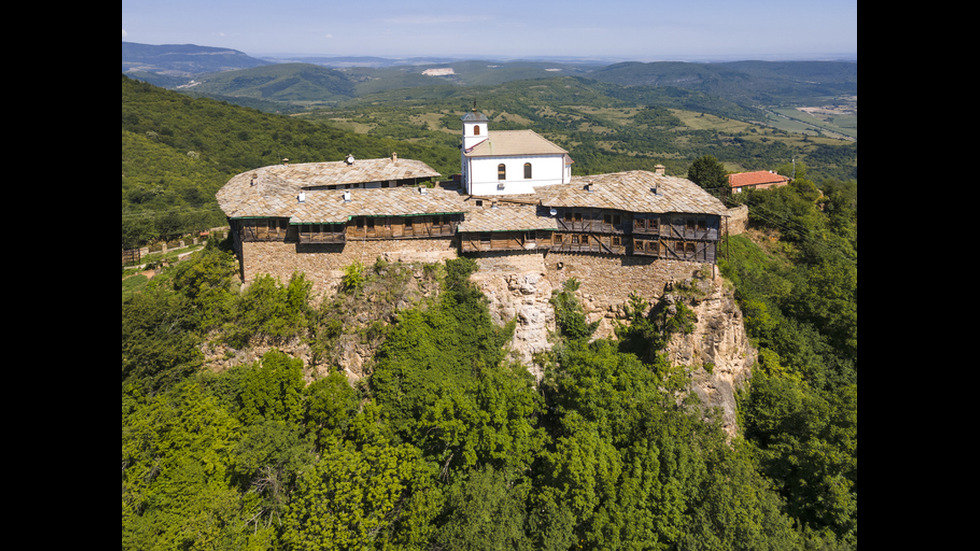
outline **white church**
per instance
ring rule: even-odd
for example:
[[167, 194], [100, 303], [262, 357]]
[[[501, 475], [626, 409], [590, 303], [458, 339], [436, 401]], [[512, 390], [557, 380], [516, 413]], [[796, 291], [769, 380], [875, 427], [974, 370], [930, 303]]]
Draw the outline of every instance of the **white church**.
[[523, 194], [534, 193], [535, 187], [557, 184], [568, 184], [571, 180], [571, 159], [568, 152], [531, 130], [489, 131], [487, 117], [475, 109], [462, 117], [463, 127], [463, 138], [461, 148], [461, 167], [462, 183], [467, 194], [479, 196]]

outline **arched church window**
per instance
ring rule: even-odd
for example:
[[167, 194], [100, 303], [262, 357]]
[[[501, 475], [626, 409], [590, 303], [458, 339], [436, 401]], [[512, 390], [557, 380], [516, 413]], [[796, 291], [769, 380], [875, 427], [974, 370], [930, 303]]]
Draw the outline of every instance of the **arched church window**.
[[479, 125], [475, 125], [474, 128], [474, 135], [480, 135], [480, 127]]
[[531, 163], [525, 163], [524, 166], [524, 178], [527, 179], [531, 179], [532, 177], [532, 170]]
[[498, 180], [505, 180], [506, 178], [506, 169], [505, 164], [499, 164], [498, 167]]

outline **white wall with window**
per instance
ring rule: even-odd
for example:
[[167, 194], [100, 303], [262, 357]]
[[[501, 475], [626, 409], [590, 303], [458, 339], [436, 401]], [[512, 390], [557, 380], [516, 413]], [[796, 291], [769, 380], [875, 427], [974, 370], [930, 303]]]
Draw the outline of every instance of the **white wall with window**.
[[467, 184], [468, 193], [476, 195], [521, 194], [534, 192], [534, 187], [566, 183], [566, 168], [563, 154], [549, 156], [523, 156], [464, 158], [466, 164]]

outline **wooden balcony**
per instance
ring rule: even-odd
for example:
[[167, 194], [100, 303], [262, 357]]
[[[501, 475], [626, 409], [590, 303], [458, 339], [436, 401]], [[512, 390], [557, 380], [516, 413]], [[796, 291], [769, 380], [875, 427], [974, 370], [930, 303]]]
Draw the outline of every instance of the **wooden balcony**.
[[543, 231], [501, 231], [499, 232], [486, 232], [461, 234], [460, 245], [461, 252], [516, 251], [543, 249], [549, 248], [551, 244], [549, 232]]

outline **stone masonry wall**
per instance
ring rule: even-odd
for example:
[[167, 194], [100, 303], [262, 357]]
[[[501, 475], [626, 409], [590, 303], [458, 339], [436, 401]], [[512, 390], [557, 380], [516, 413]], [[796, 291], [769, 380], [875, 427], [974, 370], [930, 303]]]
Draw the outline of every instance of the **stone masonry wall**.
[[456, 248], [453, 238], [428, 238], [422, 239], [363, 241], [350, 241], [342, 248], [335, 245], [299, 245], [295, 243], [269, 242], [243, 242], [243, 280], [246, 285], [254, 280], [258, 274], [267, 273], [284, 283], [288, 282], [294, 272], [304, 272], [307, 280], [312, 282], [314, 295], [332, 294], [337, 288], [346, 267], [356, 262], [369, 266], [379, 258], [389, 262], [411, 263], [415, 262], [434, 263], [457, 257]]
[[748, 214], [749, 210], [747, 205], [742, 205], [728, 209], [728, 229], [729, 235], [737, 235], [743, 233], [748, 228]]
[[628, 302], [630, 294], [635, 292], [649, 303], [654, 305], [662, 294], [667, 283], [686, 279], [703, 269], [714, 270], [714, 266], [697, 263], [638, 257], [568, 253], [564, 254], [548, 253], [544, 260], [546, 275], [554, 289], [561, 289], [566, 280], [574, 278], [580, 283], [578, 295], [589, 321], [601, 320], [595, 336], [603, 337], [612, 336], [612, 321], [623, 314], [622, 306]]

